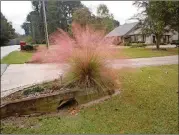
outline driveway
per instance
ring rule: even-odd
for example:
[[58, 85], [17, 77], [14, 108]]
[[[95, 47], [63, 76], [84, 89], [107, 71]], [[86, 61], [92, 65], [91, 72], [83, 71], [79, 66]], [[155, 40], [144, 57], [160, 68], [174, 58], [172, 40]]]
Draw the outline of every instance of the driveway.
[[[160, 45], [160, 48], [176, 48], [176, 45], [172, 45], [168, 44], [170, 45]], [[151, 46], [146, 46], [146, 48], [156, 48], [156, 45], [149, 45]]]
[[[1, 77], [1, 97], [3, 97], [21, 89], [30, 85], [43, 82], [45, 81], [49, 81], [54, 79], [59, 78], [59, 74], [64, 73], [69, 67], [69, 65], [65, 64], [55, 65], [57, 64], [11, 64], [13, 65], [9, 65], [7, 69]], [[122, 60], [115, 59], [117, 60], [112, 60], [107, 62], [109, 67], [115, 68], [118, 69], [125, 67], [135, 67], [154, 66], [163, 65], [178, 64], [178, 55], [174, 55], [176, 56], [155, 57], [149, 58], [126, 59]]]
[[8, 66], [8, 64], [1, 64], [1, 75], [4, 73]]
[[109, 66], [113, 68], [118, 69], [125, 67], [135, 67], [133, 68], [138, 67], [153, 66], [165, 65], [178, 64], [178, 55], [173, 55], [175, 56], [169, 56], [159, 57], [143, 58], [130, 59], [118, 60], [120, 59], [113, 60], [109, 62], [108, 61]]
[[53, 64], [12, 64], [11, 66], [10, 64], [4, 73], [1, 77], [1, 97], [3, 97], [13, 92], [17, 91], [23, 87], [26, 87], [30, 85], [39, 83], [47, 81], [53, 80], [60, 77], [61, 72], [62, 73], [67, 69], [68, 65], [63, 64], [59, 65]]
[[[176, 48], [176, 45], [172, 45], [168, 44], [170, 45], [160, 45], [160, 48]], [[130, 48], [130, 46], [119, 46], [111, 45], [111, 48]], [[154, 45], [149, 45], [144, 48], [156, 48], [156, 46]]]
[[20, 50], [20, 45], [10, 45], [12, 46], [7, 46], [1, 47], [1, 59], [13, 51], [18, 50]]

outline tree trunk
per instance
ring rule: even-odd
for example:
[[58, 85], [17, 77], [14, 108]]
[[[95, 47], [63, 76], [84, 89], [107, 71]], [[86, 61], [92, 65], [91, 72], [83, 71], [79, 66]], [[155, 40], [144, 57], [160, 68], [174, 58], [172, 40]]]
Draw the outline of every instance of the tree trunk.
[[156, 49], [159, 50], [160, 48], [160, 44], [161, 36], [160, 36], [156, 34]]
[[178, 32], [177, 30], [178, 34], [178, 41], [179, 39], [179, 25], [178, 28]]

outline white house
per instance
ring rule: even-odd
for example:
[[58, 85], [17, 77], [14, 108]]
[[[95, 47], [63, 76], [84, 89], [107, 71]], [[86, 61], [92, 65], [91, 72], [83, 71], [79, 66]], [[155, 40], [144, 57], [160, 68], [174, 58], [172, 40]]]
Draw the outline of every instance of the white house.
[[[147, 44], [155, 44], [156, 42], [156, 38], [154, 34], [148, 35], [143, 34], [142, 31], [141, 26], [140, 28], [139, 22], [135, 22], [133, 23], [126, 23], [123, 25], [119, 26], [113, 30], [108, 34], [105, 36], [108, 38], [114, 38], [114, 44], [121, 44], [127, 41], [132, 42], [139, 42]], [[174, 32], [171, 31], [169, 32], [164, 33], [162, 38], [161, 41], [162, 44], [169, 44], [174, 40], [179, 40], [178, 37], [178, 32], [174, 31]]]

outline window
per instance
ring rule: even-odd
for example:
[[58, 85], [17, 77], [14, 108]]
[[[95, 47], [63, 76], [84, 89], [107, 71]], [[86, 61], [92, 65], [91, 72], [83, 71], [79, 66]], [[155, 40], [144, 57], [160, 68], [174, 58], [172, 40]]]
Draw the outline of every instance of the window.
[[135, 41], [138, 41], [138, 35], [135, 35]]
[[133, 41], [133, 36], [129, 37], [131, 38], [131, 41]]
[[142, 35], [142, 41], [145, 42], [146, 40], [146, 35]]

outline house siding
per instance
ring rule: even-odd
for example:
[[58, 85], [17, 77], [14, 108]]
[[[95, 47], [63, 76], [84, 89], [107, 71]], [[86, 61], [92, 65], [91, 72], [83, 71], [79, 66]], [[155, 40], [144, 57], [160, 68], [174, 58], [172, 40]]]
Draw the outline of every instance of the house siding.
[[152, 44], [153, 43], [152, 39], [152, 35], [148, 36], [146, 36], [146, 39], [145, 44]]
[[[129, 24], [125, 24], [120, 26], [116, 28], [107, 35], [106, 37], [110, 37], [114, 38], [113, 44], [119, 45], [123, 45], [123, 43], [128, 42], [145, 42], [145, 44], [155, 44], [156, 42], [156, 38], [154, 34], [148, 35], [143, 35], [142, 30], [140, 27], [139, 23], [133, 23]], [[175, 31], [174, 33], [172, 31], [164, 33], [162, 38], [161, 39], [161, 44], [169, 44], [174, 40], [179, 40], [178, 35], [179, 33]]]
[[178, 32], [173, 32], [175, 33], [171, 36], [171, 40], [179, 40], [178, 37]]
[[137, 37], [138, 41], [143, 41], [143, 39], [142, 35], [138, 35]]

